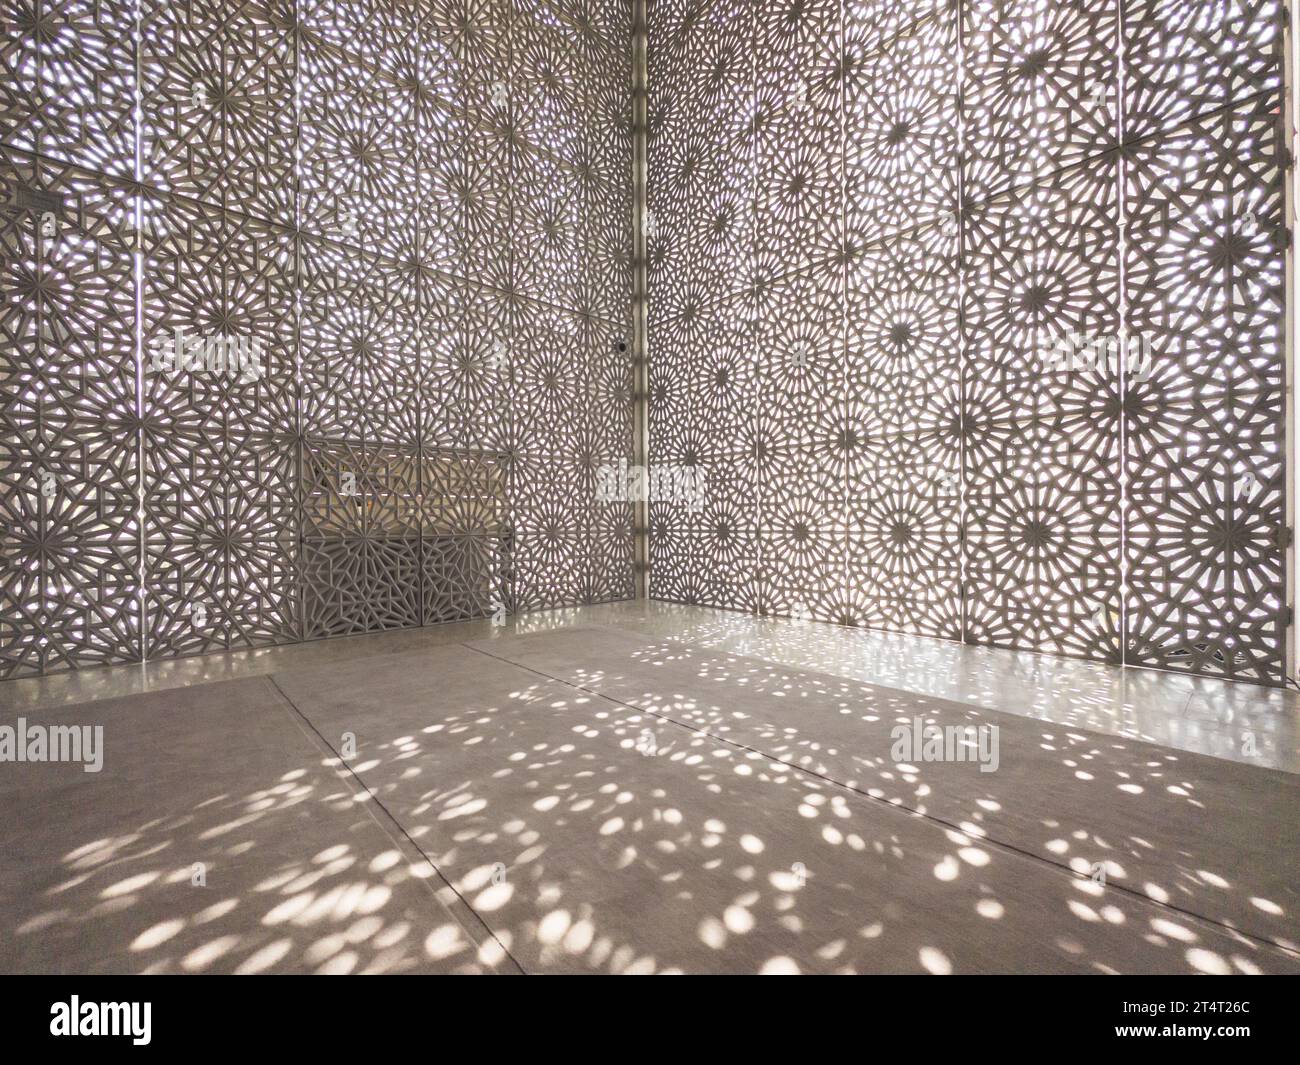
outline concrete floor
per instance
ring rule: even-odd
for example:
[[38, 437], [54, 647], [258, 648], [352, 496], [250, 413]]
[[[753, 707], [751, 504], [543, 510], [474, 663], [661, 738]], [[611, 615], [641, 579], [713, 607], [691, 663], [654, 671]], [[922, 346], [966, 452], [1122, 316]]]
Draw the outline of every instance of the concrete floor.
[[[85, 775], [78, 766], [5, 765], [0, 773], [0, 970], [15, 971], [637, 972], [642, 971], [1298, 971], [1293, 820], [1300, 704], [1290, 692], [660, 603], [624, 603], [341, 640], [0, 683], [0, 720], [105, 724], [105, 770]], [[1002, 721], [1008, 749], [994, 782], [932, 766], [901, 776], [881, 760], [881, 724], [913, 711], [941, 719]], [[1103, 857], [1112, 879], [1103, 887], [1086, 874], [1092, 858]], [[1100, 785], [1108, 772], [1137, 802]], [[656, 758], [639, 749], [647, 730], [655, 736]], [[350, 735], [357, 755], [339, 757]]]
[[651, 636], [670, 637], [801, 668], [1153, 743], [1182, 750], [1300, 774], [1300, 693], [1250, 684], [1227, 682], [1147, 669], [1128, 668], [818, 623], [761, 618], [729, 611], [641, 600], [541, 612], [506, 619], [500, 627], [481, 621], [263, 649], [57, 674], [48, 677], [0, 682], [0, 712], [15, 712], [250, 676], [482, 638], [496, 638], [584, 625], [602, 625]]

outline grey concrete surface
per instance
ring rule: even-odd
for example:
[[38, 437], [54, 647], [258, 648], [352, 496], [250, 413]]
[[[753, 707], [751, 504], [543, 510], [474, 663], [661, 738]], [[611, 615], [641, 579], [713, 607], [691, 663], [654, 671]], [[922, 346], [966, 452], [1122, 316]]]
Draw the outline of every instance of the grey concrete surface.
[[756, 617], [738, 612], [652, 601], [628, 601], [531, 613], [507, 618], [500, 627], [482, 620], [284, 646], [61, 673], [0, 683], [0, 711], [28, 710], [329, 664], [478, 639], [505, 639], [513, 635], [595, 625], [688, 642], [805, 669], [942, 698], [1250, 764], [1300, 772], [1300, 693], [1141, 668], [1125, 668], [1031, 653], [965, 645], [949, 641], [819, 623]]
[[[12, 689], [0, 684], [0, 721], [104, 723], [105, 767], [0, 765], [0, 970], [96, 972], [352, 971], [597, 972], [1296, 972], [1294, 776], [1241, 760], [1212, 758], [1042, 716], [1039, 695], [1010, 683], [999, 712], [911, 690], [862, 684], [863, 664], [823, 671], [732, 653], [733, 622], [639, 603], [519, 618], [504, 628], [478, 623], [141, 668]], [[917, 715], [936, 722], [998, 724], [1002, 734], [999, 772], [982, 776], [973, 764], [897, 767], [888, 758], [888, 727]], [[1292, 713], [1280, 700], [1255, 705], [1253, 720]], [[773, 631], [765, 621], [741, 641], [760, 645]], [[205, 863], [207, 887], [191, 886], [194, 862]], [[1106, 885], [1087, 875], [1104, 861]]]
[[[1029, 718], [803, 671], [670, 640], [647, 641], [623, 632], [590, 629], [543, 634], [469, 646], [780, 761], [864, 794], [1087, 875], [1103, 864], [1109, 888], [1123, 888], [1296, 951], [1300, 894], [1294, 878], [1300, 863], [1300, 776], [1071, 728], [1047, 725]], [[892, 729], [919, 720], [926, 726], [998, 729], [998, 769], [984, 773], [974, 762], [897, 762], [891, 757]]]
[[101, 771], [87, 774], [80, 764], [5, 763], [0, 773], [0, 971], [30, 973], [488, 972], [496, 963], [490, 936], [434, 898], [435, 871], [394, 825], [384, 823], [350, 775], [326, 766], [329, 754], [267, 679], [248, 679], [71, 706], [40, 716], [43, 723], [102, 724], [104, 753]]
[[[626, 638], [607, 642], [595, 631], [495, 641], [483, 648], [447, 647], [343, 667], [280, 674], [276, 682], [326, 739], [354, 734], [358, 750], [350, 765], [527, 972], [1095, 972], [1300, 971], [1295, 955], [1218, 923], [1092, 880], [1001, 842], [970, 815], [964, 824], [946, 825], [899, 804], [879, 802], [802, 768], [556, 680], [539, 669], [559, 641], [562, 653], [588, 646], [586, 671], [606, 676], [630, 671]], [[728, 720], [749, 712], [747, 692], [709, 693]], [[700, 704], [705, 696], [680, 682], [666, 698]], [[654, 753], [642, 750], [649, 729]]]

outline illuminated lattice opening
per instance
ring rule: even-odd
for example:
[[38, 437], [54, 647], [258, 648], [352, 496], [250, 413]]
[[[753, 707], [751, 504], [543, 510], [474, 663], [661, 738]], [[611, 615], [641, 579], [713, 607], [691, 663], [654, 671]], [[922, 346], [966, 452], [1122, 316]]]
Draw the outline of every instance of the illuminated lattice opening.
[[745, 0], [663, 0], [649, 9], [650, 450], [658, 462], [701, 462], [708, 470], [708, 505], [693, 510], [670, 501], [651, 503], [652, 595], [658, 598], [1280, 683], [1285, 633], [1284, 289], [1287, 236], [1283, 213], [1282, 10], [1273, 0], [939, 0], [935, 3]]
[[626, 597], [633, 591], [630, 507], [596, 507], [591, 487], [598, 464], [631, 454], [630, 271], [630, 6], [619, 2], [526, 3], [503, 0], [268, 0], [258, 3], [144, 0], [13, 0], [0, 62], [0, 233], [4, 249], [0, 403], [0, 676], [284, 642]]

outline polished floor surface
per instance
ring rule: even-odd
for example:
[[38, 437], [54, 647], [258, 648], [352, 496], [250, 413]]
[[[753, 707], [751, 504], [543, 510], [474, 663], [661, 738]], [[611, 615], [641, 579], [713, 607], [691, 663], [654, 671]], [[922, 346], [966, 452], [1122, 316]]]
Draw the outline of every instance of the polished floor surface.
[[[104, 771], [88, 775], [75, 765], [4, 765], [0, 794], [9, 815], [0, 831], [0, 965], [4, 971], [643, 972], [1296, 971], [1296, 697], [1267, 689], [647, 602], [533, 614], [501, 626], [473, 623], [0, 684], [0, 720], [105, 725]], [[902, 766], [888, 759], [888, 725], [910, 718], [1001, 727], [1000, 769], [984, 776], [974, 764]]]
[[1300, 693], [1147, 669], [1115, 667], [1043, 655], [970, 646], [945, 641], [815, 623], [761, 618], [723, 610], [639, 601], [539, 612], [508, 619], [500, 626], [481, 621], [240, 652], [56, 674], [47, 677], [0, 682], [0, 712], [25, 710], [268, 673], [279, 669], [326, 664], [461, 641], [594, 624], [679, 639], [802, 668], [1031, 717], [1270, 768], [1300, 773]]

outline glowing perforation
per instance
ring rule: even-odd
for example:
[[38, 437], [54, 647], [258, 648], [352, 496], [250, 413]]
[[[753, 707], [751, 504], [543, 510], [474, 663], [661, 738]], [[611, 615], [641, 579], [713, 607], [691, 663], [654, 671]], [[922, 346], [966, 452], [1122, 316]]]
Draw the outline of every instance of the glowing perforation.
[[1008, 11], [991, 4], [972, 7], [967, 11], [966, 86], [967, 113], [963, 116], [970, 161], [965, 179], [968, 199], [980, 200], [1007, 187], [1033, 182], [1063, 164], [1103, 150], [1118, 138], [1118, 10], [1108, 7], [1090, 9], [1044, 0], [1023, 0]]
[[[1280, 497], [1273, 487], [1281, 430], [1279, 387], [1282, 296], [1271, 234], [1280, 221], [1280, 182], [1272, 148], [1273, 122], [1265, 106], [1252, 105], [1190, 124], [1135, 154], [1131, 167], [1129, 330], [1150, 336], [1156, 363], [1151, 379], [1134, 384], [1127, 464], [1132, 504], [1128, 520], [1131, 629], [1130, 658], [1163, 666], [1267, 680], [1278, 676], [1282, 567], [1273, 532], [1282, 521]], [[1261, 491], [1241, 487], [1243, 471], [1267, 487]], [[1199, 264], [1196, 270], [1173, 269], [1191, 256]], [[1224, 617], [1235, 618], [1230, 644]], [[1243, 213], [1256, 215], [1247, 227]]]
[[[353, 578], [375, 567], [402, 570], [420, 551], [413, 511], [427, 473], [413, 454], [434, 411], [448, 410], [450, 437], [463, 446], [495, 446], [508, 431], [513, 325], [501, 329], [500, 294], [469, 301], [483, 314], [457, 315], [444, 287], [424, 274], [412, 299], [413, 263], [454, 270], [508, 289], [511, 256], [503, 251], [519, 175], [504, 149], [510, 125], [482, 88], [505, 76], [510, 43], [501, 5], [476, 2], [432, 7], [419, 31], [429, 47], [412, 50], [403, 11], [357, 4], [330, 14], [358, 31], [320, 35], [311, 28], [297, 37], [287, 4], [248, 8], [215, 22], [211, 6], [145, 11], [142, 57], [145, 179], [140, 248], [145, 256], [145, 345], [178, 327], [249, 332], [267, 344], [269, 374], [258, 382], [145, 378], [146, 649], [153, 655], [298, 639], [296, 419], [298, 404], [292, 284], [296, 252], [291, 234], [267, 222], [289, 221], [295, 95], [302, 99], [308, 333], [341, 372], [324, 375], [320, 359], [305, 368], [314, 401], [308, 450], [339, 449], [334, 437], [360, 433], [356, 448], [340, 456], [356, 468], [370, 517], [359, 521], [335, 489], [315, 528], [352, 541], [326, 565], [315, 544], [316, 573], [348, 572], [349, 593], [306, 610], [313, 635], [408, 623], [422, 613], [387, 601], [393, 582]], [[66, 319], [28, 314], [34, 341], [50, 348], [6, 413], [96, 421], [77, 430], [82, 451], [29, 435], [26, 447], [52, 465], [84, 472], [86, 485], [70, 478], [48, 513], [90, 537], [107, 531], [104, 485], [121, 485], [130, 517], [131, 401], [116, 422], [109, 321], [124, 322], [122, 352], [133, 346], [133, 313], [110, 314], [108, 305], [131, 290], [106, 264], [130, 261], [136, 237], [131, 197], [104, 196], [99, 176], [68, 171], [60, 180], [75, 224], [60, 219], [59, 292], [75, 295]], [[611, 94], [630, 80], [625, 49], [593, 51], [589, 33], [579, 32], [580, 50], [601, 86], [600, 119], [569, 155], [582, 172], [581, 211], [610, 233], [589, 229], [568, 253], [574, 307], [626, 322], [631, 208], [618, 182], [627, 150], [627, 111]], [[101, 635], [108, 654], [132, 653], [134, 608], [114, 612], [114, 593], [98, 597], [94, 624], [80, 606], [54, 644], [25, 639], [5, 661], [25, 670], [95, 661]], [[627, 524], [611, 517], [596, 531], [587, 512], [569, 520], [582, 552], [602, 559], [602, 577], [573, 584], [576, 596], [625, 587], [618, 566], [631, 563]], [[481, 348], [485, 338], [502, 342], [504, 375], [453, 374], [458, 396], [449, 404], [424, 366], [440, 365], [443, 352]], [[123, 525], [124, 543], [80, 548], [79, 559], [94, 560], [101, 594], [118, 564], [133, 574], [140, 529]], [[583, 405], [625, 402], [628, 387], [586, 361], [570, 401]], [[80, 48], [47, 66], [70, 85], [106, 54], [87, 24]], [[584, 421], [572, 439], [577, 453], [628, 442], [631, 421], [622, 412], [599, 432]], [[105, 79], [104, 106], [80, 126], [57, 114], [58, 135], [107, 120], [116, 81]], [[91, 574], [68, 571], [45, 584], [68, 603]], [[85, 314], [97, 317], [95, 354], [72, 334]], [[301, 44], [302, 93], [293, 93], [292, 42]], [[500, 517], [487, 505], [462, 520], [470, 526]], [[21, 575], [40, 605], [42, 576], [30, 569]], [[40, 65], [19, 46], [18, 60], [36, 80]], [[15, 511], [30, 506], [26, 485], [12, 493]], [[109, 170], [110, 156], [95, 154], [85, 163]], [[570, 502], [585, 494], [577, 481], [566, 492]], [[600, 249], [594, 266], [584, 262], [584, 249]], [[76, 382], [55, 367], [79, 365]], [[358, 388], [371, 399], [359, 409], [352, 399]], [[31, 231], [24, 218], [9, 243]], [[376, 436], [397, 449], [376, 453]], [[419, 337], [408, 325], [418, 305]]]
[[288, 225], [293, 220], [294, 52], [287, 7], [243, 8], [233, 16], [205, 4], [180, 9], [161, 4], [141, 12], [141, 149], [145, 179], [155, 186]]
[[[134, 77], [135, 53], [131, 5], [108, 5], [73, 2], [42, 11], [39, 44], [20, 50], [16, 63], [18, 76], [29, 78], [30, 97], [16, 111], [37, 107], [33, 125], [42, 155], [113, 175], [130, 178], [134, 171]], [[27, 24], [25, 35], [35, 36], [35, 22]]]
[[876, 238], [882, 232], [911, 226], [953, 208], [956, 194], [956, 62], [955, 24], [945, 22], [865, 61], [845, 101], [845, 123], [851, 132], [847, 139], [845, 165], [849, 231]]
[[1136, 1], [1125, 9], [1126, 107], [1129, 135], [1140, 138], [1161, 130], [1170, 130], [1221, 107], [1257, 94], [1276, 92], [1281, 83], [1281, 38], [1278, 0], [1251, 0], [1209, 3]]

